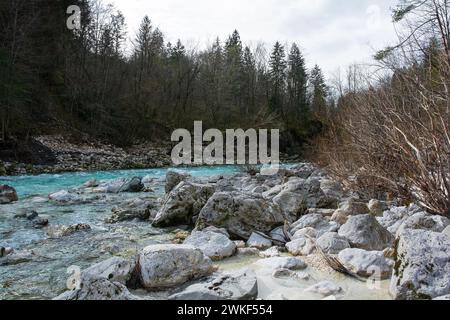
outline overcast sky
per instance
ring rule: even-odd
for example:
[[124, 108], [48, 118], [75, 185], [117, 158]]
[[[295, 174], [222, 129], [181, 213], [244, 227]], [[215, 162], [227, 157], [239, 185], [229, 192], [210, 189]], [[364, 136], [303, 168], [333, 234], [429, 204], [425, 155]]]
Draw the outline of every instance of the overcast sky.
[[179, 38], [190, 46], [195, 45], [202, 48], [211, 43], [218, 35], [223, 40], [235, 29], [239, 30], [243, 43], [253, 45], [261, 41], [271, 46], [277, 39], [284, 43], [297, 42], [303, 50], [308, 66], [319, 64], [329, 76], [340, 67], [344, 68], [352, 63], [369, 62], [375, 50], [384, 47], [396, 38], [390, 15], [390, 9], [399, 1], [393, 0], [104, 0], [112, 3], [125, 14], [130, 38], [134, 35], [144, 15], [148, 15], [155, 26], [159, 27], [169, 41], [175, 41]]

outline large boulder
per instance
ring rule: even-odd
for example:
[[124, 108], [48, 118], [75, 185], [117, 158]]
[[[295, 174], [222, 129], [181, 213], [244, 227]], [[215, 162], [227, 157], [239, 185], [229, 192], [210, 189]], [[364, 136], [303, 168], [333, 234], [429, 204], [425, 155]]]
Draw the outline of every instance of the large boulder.
[[348, 269], [354, 273], [358, 275], [363, 277], [378, 276], [382, 279], [387, 279], [391, 276], [394, 262], [392, 260], [385, 258], [383, 251], [366, 251], [362, 249], [353, 248], [351, 249], [346, 249], [340, 252], [338, 256], [339, 261]]
[[338, 233], [334, 232], [329, 232], [322, 235], [322, 236], [317, 239], [317, 244], [321, 249], [323, 251], [326, 253], [331, 254], [337, 254], [343, 250], [351, 247], [348, 241], [345, 237], [340, 236]]
[[0, 185], [0, 204], [7, 204], [13, 202], [18, 201], [18, 196], [16, 191], [14, 188], [7, 185]]
[[212, 231], [194, 231], [184, 242], [185, 245], [189, 245], [194, 247], [200, 249], [205, 255], [213, 260], [221, 260], [228, 257], [232, 256], [236, 251], [236, 244], [232, 241], [225, 235], [221, 233]]
[[214, 267], [211, 260], [203, 254], [202, 250], [186, 245], [152, 245], [143, 249], [139, 256], [140, 271], [141, 279], [141, 284], [145, 289], [154, 290], [171, 288], [202, 277], [210, 275], [214, 272]]
[[216, 192], [208, 201], [200, 212], [197, 222], [197, 226], [201, 227], [211, 225], [218, 227], [224, 227], [233, 236], [240, 237], [247, 240], [255, 230], [264, 233], [268, 233], [276, 227], [283, 224], [287, 218], [283, 214], [279, 206], [268, 200], [256, 194], [249, 194], [233, 191], [235, 192]]
[[309, 214], [302, 217], [297, 221], [291, 225], [291, 234], [295, 234], [299, 230], [310, 227], [316, 230], [317, 238], [324, 234], [328, 232], [336, 232], [339, 228], [340, 225], [337, 222], [328, 220], [320, 214]]
[[256, 276], [254, 272], [250, 270], [242, 270], [228, 274], [222, 274], [212, 277], [201, 283], [191, 285], [182, 291], [169, 297], [169, 300], [256, 300], [258, 293], [258, 289]]
[[166, 227], [184, 224], [190, 225], [194, 223], [194, 219], [205, 205], [214, 192], [214, 186], [207, 184], [198, 184], [187, 182], [181, 182], [165, 197], [161, 207], [156, 216], [152, 224], [157, 227]]
[[364, 215], [358, 215], [349, 217], [348, 221], [339, 229], [339, 235], [348, 239], [352, 247], [368, 250], [381, 251], [388, 247], [392, 246], [394, 239], [393, 235], [377, 222], [376, 218], [369, 214]]
[[188, 180], [192, 177], [189, 174], [181, 172], [170, 170], [166, 172], [166, 178], [165, 191], [167, 195], [169, 193], [180, 183]]
[[395, 250], [395, 260], [394, 273], [391, 280], [390, 289], [391, 295], [396, 299], [400, 300], [431, 299], [445, 295], [450, 294], [450, 237], [445, 234], [426, 230], [414, 229], [405, 229], [396, 241]]
[[112, 213], [111, 217], [107, 218], [106, 221], [108, 223], [114, 223], [131, 220], [137, 219], [142, 220], [147, 220], [150, 218], [155, 216], [157, 211], [157, 204], [153, 201], [145, 199], [138, 198], [129, 201], [119, 206], [112, 209]]

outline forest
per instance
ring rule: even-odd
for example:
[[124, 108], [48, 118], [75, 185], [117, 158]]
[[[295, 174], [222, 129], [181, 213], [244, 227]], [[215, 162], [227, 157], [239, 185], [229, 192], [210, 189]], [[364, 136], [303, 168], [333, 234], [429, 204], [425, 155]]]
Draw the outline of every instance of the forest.
[[[0, 71], [1, 138], [18, 137], [22, 138], [43, 133], [69, 132], [75, 136], [81, 133], [122, 145], [129, 145], [140, 139], [169, 139], [171, 130], [178, 128], [192, 128], [194, 120], [202, 120], [206, 128], [280, 128], [294, 142], [303, 143], [320, 131], [330, 98], [320, 66], [307, 70], [304, 58], [298, 44], [284, 45], [277, 41], [270, 51], [262, 44], [251, 47], [244, 45], [238, 30], [231, 30], [228, 39], [217, 39], [205, 49], [185, 47], [181, 41], [174, 43], [166, 41], [163, 31], [153, 24], [149, 16], [144, 16], [137, 34], [127, 34], [127, 26], [123, 14], [112, 6], [98, 0], [56, 1], [34, 0], [30, 1], [6, 0], [0, 4], [0, 26], [3, 31], [0, 37]], [[71, 31], [66, 26], [66, 8], [74, 3], [81, 8], [81, 28]]]

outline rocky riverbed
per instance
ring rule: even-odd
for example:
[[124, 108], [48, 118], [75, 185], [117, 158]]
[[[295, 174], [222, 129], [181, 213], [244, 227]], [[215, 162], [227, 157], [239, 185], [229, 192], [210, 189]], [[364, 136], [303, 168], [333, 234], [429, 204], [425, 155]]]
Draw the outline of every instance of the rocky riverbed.
[[94, 299], [202, 299], [227, 299], [240, 300], [263, 299], [423, 299], [445, 298], [450, 292], [450, 219], [426, 214], [417, 204], [399, 208], [394, 202], [360, 198], [331, 179], [322, 171], [309, 164], [302, 163], [283, 167], [275, 176], [251, 175], [233, 167], [191, 168], [177, 171], [163, 169], [48, 175], [2, 179], [2, 183], [15, 188], [2, 187], [0, 197], [4, 201], [0, 208], [0, 299], [54, 299], [71, 300]]

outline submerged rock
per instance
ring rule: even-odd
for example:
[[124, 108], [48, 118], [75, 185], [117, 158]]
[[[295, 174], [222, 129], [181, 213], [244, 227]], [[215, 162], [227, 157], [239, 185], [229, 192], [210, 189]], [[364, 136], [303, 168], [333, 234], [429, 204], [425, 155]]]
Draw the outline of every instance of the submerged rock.
[[213, 260], [221, 260], [228, 257], [232, 256], [236, 251], [236, 244], [228, 238], [228, 237], [221, 233], [210, 231], [194, 231], [184, 242], [185, 245], [190, 245], [201, 250], [205, 255]]
[[373, 250], [380, 251], [392, 246], [394, 239], [393, 235], [376, 221], [377, 220], [370, 214], [363, 215], [351, 216], [348, 220], [339, 230], [339, 235], [348, 239], [352, 247], [368, 250]]
[[0, 247], [0, 258], [2, 258], [14, 252], [14, 249], [10, 247]]
[[214, 272], [214, 267], [211, 260], [203, 254], [202, 250], [186, 245], [154, 245], [144, 248], [139, 256], [139, 260], [141, 273], [141, 283], [144, 288], [152, 290], [171, 288], [202, 277], [210, 275]]
[[0, 185], [0, 204], [8, 204], [19, 200], [18, 197], [16, 190], [14, 188], [7, 185]]
[[261, 268], [265, 268], [273, 271], [277, 269], [301, 270], [308, 268], [305, 262], [299, 258], [291, 257], [272, 257], [274, 258], [269, 258], [258, 260], [254, 265]]
[[314, 293], [319, 294], [326, 297], [329, 296], [338, 294], [343, 292], [341, 291], [343, 291], [341, 287], [330, 281], [323, 281], [311, 286], [304, 290], [306, 292], [310, 292]]
[[75, 203], [80, 202], [83, 200], [82, 199], [78, 193], [72, 192], [66, 190], [62, 190], [55, 193], [53, 193], [49, 195], [49, 199], [56, 202], [65, 203]]
[[91, 230], [91, 229], [90, 225], [84, 224], [76, 224], [68, 226], [60, 225], [50, 226], [47, 230], [47, 235], [51, 238], [59, 238], [71, 235], [78, 232]]
[[300, 272], [282, 268], [278, 269], [277, 269], [272, 273], [272, 277], [277, 279], [280, 278], [291, 278], [301, 280], [308, 280], [310, 279], [310, 275], [308, 273], [304, 272]]
[[243, 270], [235, 272], [212, 277], [201, 283], [191, 285], [181, 292], [173, 295], [169, 297], [169, 300], [256, 300], [258, 293], [258, 289], [256, 276], [254, 272], [250, 270]]
[[351, 249], [346, 249], [340, 252], [338, 256], [339, 261], [348, 269], [354, 273], [362, 277], [379, 276], [382, 280], [387, 279], [391, 276], [394, 263], [391, 259], [386, 259], [384, 253], [381, 251], [366, 251], [361, 249], [353, 248]]
[[432, 299], [444, 295], [450, 294], [450, 237], [444, 234], [431, 231], [415, 229], [405, 229], [396, 241], [395, 252], [395, 260], [394, 273], [391, 280], [390, 289], [390, 293], [394, 298], [399, 300]]
[[188, 182], [181, 182], [166, 196], [160, 209], [156, 215], [153, 224], [156, 227], [166, 227], [184, 224], [192, 225], [195, 221], [193, 221], [195, 216], [197, 216], [208, 200], [214, 192], [214, 186], [207, 184], [196, 184]]
[[145, 199], [138, 198], [127, 202], [120, 206], [112, 209], [112, 213], [111, 217], [107, 218], [106, 221], [108, 223], [114, 223], [131, 220], [137, 219], [142, 220], [147, 220], [156, 215], [157, 205], [154, 201], [149, 200]]

